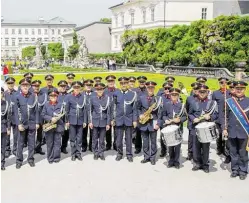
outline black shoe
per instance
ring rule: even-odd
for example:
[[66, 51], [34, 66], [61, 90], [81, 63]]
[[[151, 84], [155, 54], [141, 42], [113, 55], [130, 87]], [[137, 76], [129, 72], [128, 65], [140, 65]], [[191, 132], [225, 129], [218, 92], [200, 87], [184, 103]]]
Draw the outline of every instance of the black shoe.
[[3, 166], [1, 166], [1, 170], [4, 171], [5, 169], [5, 167]]
[[82, 152], [86, 152], [88, 150], [86, 148], [82, 148]]
[[66, 148], [62, 148], [61, 151], [63, 154], [68, 154], [68, 150], [67, 152]]
[[151, 165], [155, 165], [156, 164], [155, 160], [151, 160], [150, 163], [151, 161]]
[[176, 169], [180, 169], [180, 165], [178, 164], [176, 165], [175, 166]]
[[150, 162], [150, 160], [144, 159], [140, 162], [142, 163], [146, 163]]
[[92, 148], [89, 148], [89, 151], [92, 152]]
[[188, 157], [185, 159], [191, 161], [193, 159], [193, 155], [192, 154], [188, 154]]
[[133, 158], [132, 157], [128, 157], [127, 159], [129, 162], [133, 162]]
[[169, 163], [167, 166], [167, 168], [172, 168], [174, 165], [175, 164]]
[[83, 160], [81, 156], [79, 156], [81, 155], [77, 156], [77, 158], [80, 162], [81, 161]]
[[53, 162], [58, 163], [61, 162], [59, 161], [61, 160], [57, 160]]
[[105, 157], [103, 156], [99, 156], [100, 159], [104, 161], [105, 159]]
[[98, 155], [94, 155], [94, 160], [98, 160]]
[[140, 149], [136, 149], [134, 153], [137, 154], [138, 154], [142, 151]]
[[234, 171], [233, 171], [230, 176], [232, 178], [236, 178], [238, 175], [238, 173]]
[[117, 156], [115, 160], [118, 161], [119, 161], [123, 158], [121, 156]]
[[41, 151], [43, 150], [38, 150], [34, 152], [37, 154], [44, 155], [45, 155], [45, 152]]
[[29, 163], [30, 167], [35, 167], [35, 163], [33, 162], [31, 162]]
[[209, 173], [209, 168], [205, 168], [202, 170], [206, 173]]
[[166, 152], [161, 152], [160, 157], [162, 158], [166, 156]]
[[23, 164], [16, 164], [16, 169], [20, 169], [22, 165]]
[[53, 161], [49, 161], [48, 160], [49, 164], [53, 164]]
[[201, 167], [199, 166], [194, 166], [192, 169], [192, 171], [197, 171], [201, 169]]
[[11, 154], [11, 151], [6, 151], [5, 154], [5, 158], [9, 158]]
[[247, 176], [247, 175], [242, 174], [240, 175], [239, 176], [240, 180], [245, 180]]
[[225, 164], [229, 164], [231, 161], [231, 157], [229, 156], [227, 157], [226, 158], [224, 162]]
[[71, 159], [72, 161], [76, 161], [76, 157], [74, 156], [72, 156]]

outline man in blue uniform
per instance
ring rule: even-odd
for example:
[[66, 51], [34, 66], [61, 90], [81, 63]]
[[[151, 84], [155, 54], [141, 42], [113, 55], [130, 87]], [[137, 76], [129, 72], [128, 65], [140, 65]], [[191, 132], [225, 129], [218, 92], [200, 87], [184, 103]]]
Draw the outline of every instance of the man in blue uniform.
[[40, 127], [37, 130], [36, 145], [35, 149], [35, 153], [37, 153], [43, 155], [46, 153], [42, 151], [42, 144], [43, 136], [43, 132], [42, 128], [43, 120], [41, 116], [41, 113], [44, 105], [47, 101], [47, 95], [43, 93], [40, 92], [40, 88], [41, 82], [40, 80], [35, 80], [33, 81], [32, 81], [31, 85], [33, 89], [33, 93], [38, 97], [38, 103], [37, 101], [39, 116], [39, 123]]
[[[30, 80], [31, 83], [33, 76], [34, 78], [34, 74], [30, 72], [24, 74], [24, 78]], [[21, 90], [20, 85], [18, 88], [18, 92], [22, 91]], [[29, 91], [33, 92], [32, 91], [34, 90], [30, 87]]]
[[[67, 96], [68, 95], [66, 90], [68, 86], [68, 84], [66, 80], [60, 80], [57, 85], [58, 85], [58, 91], [59, 93], [58, 98], [58, 102], [62, 104], [65, 109]], [[65, 154], [68, 154], [67, 148], [69, 139], [69, 129], [67, 128], [65, 128], [64, 132], [62, 134], [61, 148], [61, 152]], [[63, 117], [63, 122], [65, 122], [65, 118], [66, 116]]]
[[16, 118], [16, 123], [20, 132], [18, 138], [17, 143], [16, 166], [17, 169], [20, 169], [22, 165], [23, 161], [23, 151], [25, 135], [27, 135], [28, 139], [28, 157], [27, 159], [30, 166], [33, 167], [35, 166], [34, 160], [35, 142], [35, 137], [36, 131], [39, 127], [39, 117], [37, 105], [38, 98], [34, 94], [29, 91], [30, 85], [30, 80], [26, 79], [22, 79], [19, 83], [21, 86], [21, 92], [16, 95], [15, 100], [15, 110]]
[[[160, 118], [158, 119], [162, 120], [161, 125], [163, 124], [167, 126], [172, 125], [176, 125], [180, 127], [182, 134], [183, 132], [183, 123], [186, 121], [187, 117], [187, 113], [186, 115], [184, 104], [183, 104], [179, 101], [179, 97], [181, 90], [176, 88], [171, 88], [170, 91], [170, 101], [166, 103], [163, 103], [163, 107], [160, 114]], [[168, 168], [174, 167], [178, 169], [180, 168], [180, 163], [179, 161], [180, 157], [181, 143], [177, 145], [169, 147], [169, 156], [170, 158], [168, 162]]]
[[55, 90], [57, 90], [53, 85], [54, 76], [50, 74], [49, 74], [45, 76], [46, 86], [46, 87], [41, 88], [40, 92], [41, 90], [41, 94], [42, 93], [48, 94], [48, 91], [52, 89]]
[[68, 95], [67, 97], [66, 104], [66, 113], [68, 120], [67, 126], [69, 127], [69, 133], [71, 148], [71, 160], [75, 162], [76, 158], [81, 161], [82, 160], [81, 153], [82, 142], [83, 130], [86, 126], [87, 118], [87, 113], [86, 98], [82, 92], [81, 94], [81, 89], [83, 86], [82, 82], [76, 81], [72, 83], [73, 91], [73, 93]]
[[1, 88], [1, 170], [5, 170], [5, 158], [6, 140], [9, 135], [10, 137], [10, 103], [9, 101], [5, 99], [4, 94], [4, 90], [5, 89]]
[[137, 77], [131, 76], [127, 79], [129, 79], [128, 88], [130, 90], [134, 91], [135, 89], [136, 78]]
[[[162, 104], [162, 98], [154, 95], [155, 87], [157, 85], [156, 83], [152, 81], [148, 81], [147, 83], [146, 81], [146, 86], [148, 93], [148, 95], [143, 95], [139, 98], [137, 106], [138, 110], [139, 122], [139, 126], [143, 140], [143, 145], [144, 159], [140, 162], [143, 163], [151, 162], [152, 166], [156, 164], [157, 142], [157, 130], [159, 129], [160, 123], [158, 118], [159, 110]], [[151, 118], [147, 121], [143, 119], [145, 119], [145, 115], [144, 114], [148, 109], [153, 107], [151, 114]]]
[[232, 169], [231, 177], [234, 178], [239, 176], [241, 180], [245, 180], [247, 176], [248, 170], [248, 154], [249, 146], [248, 139], [249, 131], [248, 133], [249, 119], [249, 98], [245, 96], [246, 87], [248, 84], [242, 81], [238, 81], [234, 83], [235, 89], [235, 93], [233, 97], [227, 100], [228, 107], [226, 112], [227, 124], [226, 124], [224, 119], [222, 126], [223, 131], [223, 135], [227, 137], [228, 136], [230, 147], [229, 147], [231, 159], [231, 171]]
[[[12, 77], [8, 77], [5, 81], [7, 85], [7, 90], [4, 92], [5, 96], [5, 100], [9, 102], [10, 114], [10, 124], [12, 129], [13, 135], [13, 147], [12, 152], [15, 156], [16, 154], [17, 141], [18, 133], [18, 126], [16, 125], [14, 113], [14, 106], [13, 108], [14, 102], [14, 98], [16, 94], [17, 91], [14, 89], [15, 83], [15, 79]], [[7, 136], [6, 139], [6, 148], [5, 155], [7, 159], [11, 154], [10, 141], [10, 136]]]
[[95, 83], [96, 95], [91, 97], [90, 96], [90, 101], [88, 113], [88, 118], [89, 126], [93, 131], [92, 144], [92, 148], [94, 155], [94, 160], [97, 160], [99, 157], [101, 160], [105, 160], [104, 154], [105, 148], [105, 144], [104, 139], [105, 141], [106, 132], [110, 129], [111, 121], [111, 103], [112, 101], [110, 97], [106, 94], [104, 94], [104, 90], [105, 86], [103, 83], [97, 83], [96, 85]]
[[[87, 147], [91, 152], [92, 150], [92, 130], [88, 127], [87, 127], [83, 129], [83, 133], [82, 146], [82, 152], [86, 152], [87, 151]], [[94, 81], [90, 79], [88, 79], [84, 81], [85, 89], [83, 94], [85, 95], [86, 99], [87, 110], [88, 108], [89, 110], [90, 98], [92, 96], [97, 94], [94, 92], [93, 91], [93, 85]], [[89, 144], [87, 138], [88, 136], [89, 133]], [[96, 78], [101, 78], [99, 77], [95, 77], [96, 80], [97, 80]], [[88, 124], [88, 121], [87, 122]]]
[[[218, 117], [217, 109], [217, 105], [216, 101], [211, 101], [213, 100], [208, 99], [208, 94], [209, 90], [208, 86], [204, 85], [200, 85], [199, 87], [198, 85], [198, 96], [190, 105], [189, 114], [189, 118], [193, 124], [193, 127], [196, 127], [197, 124], [203, 121], [205, 121], [210, 122], [210, 121], [214, 122]], [[202, 169], [205, 173], [209, 173], [209, 157], [210, 143], [201, 143], [197, 138], [196, 132], [193, 138], [193, 154], [194, 166], [191, 170], [196, 171]]]
[[[111, 100], [113, 100], [113, 95], [116, 91], [117, 89], [115, 87], [115, 83], [116, 77], [113, 75], [109, 75], [105, 78], [107, 82], [107, 87], [105, 88], [104, 93], [105, 94], [110, 97]], [[106, 133], [106, 151], [110, 150], [112, 145], [112, 129], [110, 128]], [[115, 127], [113, 127], [114, 140], [113, 143], [113, 149], [116, 150], [116, 146], [115, 144], [116, 140], [116, 136]]]
[[[192, 160], [193, 156], [193, 137], [195, 136], [196, 132], [194, 127], [193, 126], [192, 122], [188, 116], [188, 118], [187, 127], [189, 131], [188, 140], [188, 153], [187, 160]], [[187, 97], [186, 104], [186, 111], [189, 115], [190, 104], [191, 106], [192, 102], [196, 102], [195, 101], [198, 96], [198, 88], [201, 84], [197, 82], [195, 82], [191, 84], [192, 89], [192, 93], [191, 95]]]
[[[145, 84], [147, 80], [147, 77], [145, 76], [141, 76], [137, 77], [137, 78], [139, 85], [140, 86], [136, 88], [132, 91], [135, 91], [137, 94], [139, 100], [140, 96], [146, 95], [148, 94]], [[135, 152], [133, 153], [138, 154], [141, 152], [142, 146], [142, 141], [141, 132], [139, 128], [139, 127], [136, 128], [135, 145]]]
[[99, 76], [95, 76], [97, 77], [94, 77], [93, 81], [94, 79], [94, 83], [101, 83], [102, 79], [103, 78]]
[[117, 98], [114, 101], [113, 106], [115, 106], [116, 111], [112, 111], [113, 119], [115, 123], [117, 135], [116, 145], [117, 147], [117, 155], [116, 160], [119, 161], [122, 159], [123, 155], [123, 137], [125, 132], [126, 148], [126, 155], [129, 162], [133, 162], [132, 145], [132, 129], [137, 127], [137, 107], [136, 109], [137, 96], [136, 92], [128, 90], [128, 83], [129, 79], [125, 77], [120, 77], [118, 80], [120, 84], [121, 90], [116, 92], [113, 96]]
[[[173, 76], [169, 76], [165, 78], [165, 83], [163, 84], [167, 83], [172, 85], [172, 87], [173, 87], [175, 79]], [[165, 90], [164, 91], [164, 87], [163, 87], [161, 88], [160, 88], [157, 94], [157, 96], [162, 96], [163, 95]]]
[[225, 157], [226, 155], [226, 159], [224, 163], [230, 163], [230, 155], [225, 153], [226, 145], [225, 147], [226, 142], [223, 139], [222, 131], [221, 126], [222, 122], [224, 118], [223, 117], [224, 115], [222, 111], [225, 104], [225, 98], [227, 99], [229, 96], [229, 92], [227, 89], [227, 82], [230, 80], [226, 79], [228, 78], [222, 77], [218, 79], [220, 87], [220, 89], [213, 92], [212, 96], [212, 100], [214, 100], [217, 102], [218, 108], [218, 118], [216, 121], [217, 126], [219, 131], [219, 136], [216, 142], [217, 144], [217, 154], [219, 155], [224, 154]]
[[69, 73], [65, 76], [67, 77], [67, 82], [66, 80], [67, 83], [66, 90], [69, 94], [72, 90], [72, 83], [74, 82], [75, 74], [73, 73]]

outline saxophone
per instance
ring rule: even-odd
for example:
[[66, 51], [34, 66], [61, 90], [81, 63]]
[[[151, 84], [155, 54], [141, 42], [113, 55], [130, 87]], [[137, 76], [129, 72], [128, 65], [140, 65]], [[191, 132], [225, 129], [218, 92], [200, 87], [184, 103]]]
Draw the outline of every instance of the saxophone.
[[59, 114], [55, 117], [56, 121], [54, 122], [51, 121], [51, 122], [44, 124], [43, 124], [42, 128], [43, 126], [43, 131], [46, 132], [47, 132], [57, 127], [57, 126], [56, 122], [60, 120], [65, 114], [65, 112], [60, 114]]
[[157, 103], [156, 102], [152, 104], [146, 112], [144, 112], [143, 117], [144, 115], [143, 119], [140, 119], [139, 117], [139, 123], [144, 124], [149, 120], [152, 118], [151, 111], [152, 113], [153, 109], [157, 106]]

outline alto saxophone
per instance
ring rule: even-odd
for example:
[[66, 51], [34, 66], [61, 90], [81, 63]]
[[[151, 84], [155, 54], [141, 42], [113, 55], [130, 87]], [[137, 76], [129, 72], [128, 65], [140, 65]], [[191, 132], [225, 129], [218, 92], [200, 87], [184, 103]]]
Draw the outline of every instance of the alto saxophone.
[[44, 124], [43, 124], [42, 128], [43, 126], [43, 131], [46, 132], [47, 132], [57, 127], [57, 126], [56, 122], [60, 120], [65, 114], [65, 112], [60, 114], [59, 114], [54, 118], [56, 119], [55, 122], [52, 122], [52, 121], [48, 123]]
[[152, 118], [151, 112], [152, 112], [155, 107], [156, 107], [157, 103], [153, 103], [145, 113], [144, 111], [143, 118], [144, 119], [140, 119], [139, 117], [139, 123], [144, 124], [149, 120]]

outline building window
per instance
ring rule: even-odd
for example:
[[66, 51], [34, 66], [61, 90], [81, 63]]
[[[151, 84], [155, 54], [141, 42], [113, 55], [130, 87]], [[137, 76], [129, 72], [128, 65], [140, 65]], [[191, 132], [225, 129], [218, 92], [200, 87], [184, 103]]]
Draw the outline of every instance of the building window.
[[5, 29], [5, 34], [8, 34], [8, 29]]
[[118, 16], [116, 14], [115, 19], [115, 27], [118, 27]]
[[26, 43], [28, 40], [29, 42], [29, 38], [25, 38]]
[[12, 34], [15, 34], [15, 29], [12, 29]]
[[16, 56], [16, 51], [14, 50], [12, 50], [12, 54], [15, 58]]
[[55, 30], [53, 28], [52, 30], [52, 35], [56, 34], [55, 33]]
[[6, 56], [7, 58], [9, 55], [9, 50], [5, 50]]
[[22, 38], [21, 38], [18, 39], [20, 44], [22, 42]]
[[41, 29], [38, 29], [38, 35], [41, 35]]
[[12, 46], [15, 46], [15, 39], [13, 37], [12, 42]]
[[46, 29], [44, 29], [44, 34], [47, 35], [48, 34], [48, 30]]
[[201, 19], [202, 19], [206, 20], [207, 18], [207, 8], [202, 8], [202, 15]]
[[22, 29], [18, 29], [18, 34], [22, 34]]
[[143, 23], [146, 23], [146, 9], [143, 9], [142, 13], [143, 17]]
[[115, 48], [119, 47], [118, 46], [118, 37], [119, 36], [115, 35]]
[[62, 34], [61, 33], [61, 30], [59, 28], [58, 30], [58, 35]]
[[35, 31], [36, 30], [32, 29], [32, 35], [35, 35]]
[[154, 22], [155, 20], [155, 8], [153, 8], [155, 7], [151, 8], [151, 21]]
[[53, 43], [55, 40], [54, 36], [52, 39]]
[[5, 46], [9, 46], [9, 40], [7, 39], [5, 39]]
[[35, 38], [32, 38], [32, 41], [35, 41]]
[[25, 34], [28, 35], [29, 33], [28, 34], [28, 29], [25, 29]]
[[123, 28], [124, 24], [124, 13], [122, 13], [121, 16], [121, 25]]
[[44, 38], [44, 42], [45, 40], [47, 43], [48, 39], [49, 38]]
[[135, 15], [133, 11], [130, 15], [131, 15], [131, 25], [134, 25], [135, 17]]

